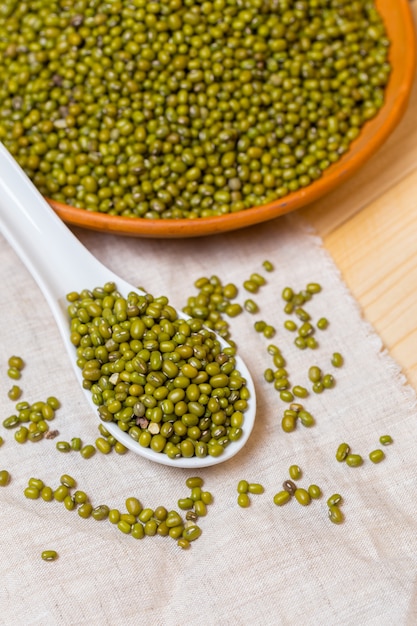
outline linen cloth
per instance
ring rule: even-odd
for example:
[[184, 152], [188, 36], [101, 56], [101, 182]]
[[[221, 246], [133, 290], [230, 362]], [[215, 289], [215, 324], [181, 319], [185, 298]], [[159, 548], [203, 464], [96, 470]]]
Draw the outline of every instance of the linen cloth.
[[[251, 296], [261, 308], [255, 316], [246, 312], [230, 321], [232, 335], [253, 376], [257, 394], [257, 415], [254, 430], [244, 449], [228, 462], [194, 472], [151, 463], [129, 451], [125, 456], [97, 454], [87, 461], [75, 452], [64, 454], [56, 451], [56, 439], [18, 445], [11, 432], [0, 427], [5, 442], [0, 448], [0, 469], [8, 469], [13, 480], [0, 490], [0, 623], [7, 625], [147, 624], [152, 626], [273, 624], [280, 625], [411, 625], [417, 623], [416, 395], [372, 328], [366, 322], [319, 238], [294, 214], [249, 229], [213, 237], [188, 240], [131, 239], [76, 229], [77, 236], [108, 267], [127, 280], [157, 295], [168, 295], [172, 304], [181, 309], [189, 295], [197, 294], [192, 282], [202, 276], [218, 275], [224, 283], [233, 282], [239, 286], [239, 303]], [[14, 404], [6, 395], [13, 382], [6, 376], [8, 356], [18, 354], [27, 362], [19, 384], [23, 390], [22, 399], [32, 402], [56, 395], [62, 404], [51, 427], [59, 430], [59, 441], [80, 436], [84, 443], [95, 443], [98, 422], [79, 387], [51, 313], [36, 283], [4, 239], [0, 240], [1, 301], [0, 414], [2, 420], [14, 412]], [[137, 496], [144, 506], [177, 509], [177, 500], [190, 492], [184, 482], [189, 475], [199, 475], [214, 498], [206, 516], [199, 519], [202, 536], [184, 551], [169, 537], [147, 537], [139, 541], [122, 533], [108, 521], [85, 520], [59, 503], [25, 499], [23, 491], [31, 475], [56, 488], [62, 473], [70, 473], [95, 505], [104, 503], [123, 512], [127, 496]], [[316, 419], [316, 426], [283, 433], [280, 423], [286, 405], [263, 374], [273, 361], [266, 349], [270, 342], [279, 346], [286, 360], [291, 383], [311, 387], [306, 373], [313, 363], [335, 376], [336, 387], [300, 400]], [[293, 345], [294, 335], [284, 328], [282, 289], [287, 285], [298, 291], [314, 280], [324, 287], [305, 307], [315, 322], [324, 315], [330, 322], [328, 330], [315, 332], [320, 346], [315, 350], [300, 350]], [[293, 463], [304, 471], [297, 486], [319, 485], [324, 495], [306, 507], [293, 500], [279, 508], [272, 502]], [[247, 510], [237, 506], [237, 482], [242, 479], [263, 484], [265, 493], [253, 496]], [[362, 467], [351, 468], [335, 460], [336, 448], [345, 441], [365, 459]], [[326, 499], [336, 491], [343, 496], [344, 523], [335, 526], [327, 517]], [[391, 434], [394, 444], [383, 449], [387, 458], [378, 465], [369, 462], [368, 453], [379, 446], [380, 435]], [[241, 287], [253, 271], [263, 274], [268, 282], [253, 297]], [[261, 319], [277, 328], [276, 336], [270, 340], [254, 330], [254, 321]], [[44, 549], [57, 549], [59, 560], [44, 563], [39, 556]], [[343, 354], [345, 365], [337, 370], [329, 363], [334, 350]], [[275, 270], [267, 274], [261, 265], [268, 258]]]

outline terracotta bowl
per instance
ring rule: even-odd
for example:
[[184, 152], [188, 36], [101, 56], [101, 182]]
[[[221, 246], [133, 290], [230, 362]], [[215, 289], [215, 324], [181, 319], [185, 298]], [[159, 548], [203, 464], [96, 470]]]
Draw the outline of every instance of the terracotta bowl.
[[414, 78], [416, 55], [416, 40], [409, 0], [376, 0], [376, 4], [384, 21], [391, 42], [390, 59], [392, 69], [386, 91], [386, 100], [376, 117], [366, 123], [358, 137], [344, 156], [324, 172], [322, 177], [301, 190], [294, 192], [279, 200], [232, 214], [198, 219], [154, 219], [122, 217], [88, 211], [48, 200], [59, 216], [68, 224], [98, 231], [103, 231], [127, 236], [157, 238], [187, 238], [214, 234], [242, 228], [266, 221], [302, 207], [323, 196], [348, 179], [372, 156], [388, 137], [400, 120], [406, 108]]

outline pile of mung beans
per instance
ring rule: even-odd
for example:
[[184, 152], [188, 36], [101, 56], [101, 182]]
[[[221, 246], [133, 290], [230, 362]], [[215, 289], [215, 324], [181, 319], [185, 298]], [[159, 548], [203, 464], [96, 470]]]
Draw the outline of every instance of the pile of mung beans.
[[249, 392], [245, 379], [236, 368], [235, 349], [232, 345], [222, 345], [212, 331], [204, 327], [199, 318], [181, 319], [166, 297], [155, 298], [150, 294], [129, 293], [126, 298], [121, 296], [114, 283], [107, 283], [102, 287], [67, 294], [70, 323], [70, 340], [76, 348], [77, 364], [82, 370], [83, 387], [90, 390], [100, 418], [104, 422], [114, 422], [142, 446], [165, 454], [170, 458], [220, 456], [228, 445], [242, 436], [245, 412], [248, 406]]
[[390, 74], [389, 43], [385, 28], [373, 0], [46, 0], [19, 1], [3, 0], [0, 11], [0, 138], [45, 197], [94, 212], [152, 219], [199, 218], [237, 212], [281, 198], [312, 183], [346, 152], [366, 121], [374, 117], [384, 102], [384, 91]]
[[[145, 507], [136, 496], [131, 496], [125, 499], [125, 511], [110, 507], [106, 504], [94, 505], [86, 492], [77, 488], [77, 482], [70, 474], [62, 474], [59, 480], [59, 484], [54, 488], [44, 483], [42, 479], [35, 477], [29, 478], [23, 493], [27, 499], [62, 503], [67, 511], [76, 511], [81, 519], [91, 518], [97, 521], [107, 520], [118, 528], [124, 535], [128, 535], [135, 539], [141, 539], [154, 536], [169, 537], [176, 540], [178, 546], [184, 549], [188, 549], [191, 543], [200, 537], [202, 533], [201, 527], [197, 524], [198, 518], [207, 516], [207, 506], [213, 502], [213, 495], [208, 491], [203, 489], [204, 481], [200, 476], [191, 476], [186, 479], [185, 483], [189, 490], [189, 495], [178, 499], [177, 504], [180, 512], [174, 509], [169, 510], [165, 506], [161, 505], [155, 508]], [[41, 555], [42, 560], [55, 561], [59, 554], [54, 550], [44, 550]], [[8, 484], [10, 477], [7, 472], [1, 472], [0, 477], [0, 485]], [[184, 520], [181, 512], [186, 511]]]

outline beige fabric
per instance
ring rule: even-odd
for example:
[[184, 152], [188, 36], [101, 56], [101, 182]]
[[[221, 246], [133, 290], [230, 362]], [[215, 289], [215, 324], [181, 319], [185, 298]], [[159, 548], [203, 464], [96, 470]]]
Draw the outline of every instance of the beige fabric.
[[[126, 497], [136, 494], [145, 506], [176, 508], [177, 499], [189, 493], [184, 482], [190, 471], [154, 465], [130, 453], [125, 456], [98, 454], [87, 462], [78, 453], [58, 454], [53, 440], [18, 445], [11, 432], [0, 427], [5, 443], [0, 449], [0, 469], [7, 468], [13, 477], [10, 486], [0, 489], [0, 623], [6, 625], [149, 624], [153, 626], [277, 624], [411, 625], [417, 623], [416, 442], [416, 395], [404, 381], [396, 364], [386, 355], [377, 336], [365, 322], [320, 242], [293, 216], [246, 230], [211, 238], [177, 241], [139, 240], [81, 231], [76, 234], [111, 270], [159, 295], [166, 293], [178, 308], [194, 290], [192, 281], [201, 276], [214, 274], [240, 285], [254, 271], [262, 271], [262, 261], [269, 258], [276, 268], [255, 298], [261, 308], [259, 315], [244, 314], [233, 321], [233, 336], [253, 374], [257, 389], [258, 409], [255, 429], [244, 451], [225, 464], [198, 472], [215, 498], [206, 517], [199, 520], [204, 534], [185, 552], [172, 539], [160, 537], [133, 540], [106, 521], [84, 520], [58, 503], [25, 500], [23, 490], [32, 475], [55, 487], [62, 472], [71, 473], [95, 503], [123, 509]], [[14, 405], [8, 398], [7, 357], [19, 353], [27, 363], [20, 382], [27, 400], [34, 401], [55, 393], [63, 403], [53, 424], [64, 441], [79, 435], [86, 444], [97, 437], [97, 423], [78, 387], [55, 324], [38, 287], [3, 238], [0, 243], [1, 384], [0, 405], [2, 419], [12, 413]], [[272, 387], [263, 380], [263, 372], [271, 363], [266, 339], [252, 329], [256, 318], [277, 326], [275, 340], [286, 357], [292, 384], [307, 384], [307, 368], [314, 363], [337, 376], [336, 388], [305, 399], [305, 406], [318, 420], [315, 427], [286, 434], [279, 428], [284, 405]], [[281, 289], [288, 284], [299, 290], [309, 281], [319, 281], [325, 289], [307, 305], [315, 321], [324, 314], [331, 321], [328, 331], [318, 334], [321, 348], [302, 352], [292, 345], [293, 336], [283, 328]], [[293, 501], [279, 509], [272, 501], [294, 462], [304, 470], [299, 485], [319, 484], [324, 496], [306, 508]], [[264, 484], [265, 494], [253, 496], [250, 508], [241, 510], [236, 503], [236, 485], [241, 478]], [[362, 468], [353, 469], [334, 460], [335, 449], [344, 440], [366, 458]], [[343, 495], [344, 524], [336, 527], [327, 518], [326, 498], [336, 491]], [[378, 446], [378, 436], [389, 433], [394, 440], [380, 466], [371, 464], [366, 455]], [[336, 372], [328, 360], [335, 349], [343, 354], [347, 364]], [[60, 560], [48, 564], [39, 559], [42, 549], [57, 549]], [[240, 302], [248, 295], [240, 288]]]

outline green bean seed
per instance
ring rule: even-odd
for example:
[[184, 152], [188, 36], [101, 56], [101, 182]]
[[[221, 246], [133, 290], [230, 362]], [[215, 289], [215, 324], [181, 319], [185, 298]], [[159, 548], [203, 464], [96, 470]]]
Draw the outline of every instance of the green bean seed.
[[136, 539], [142, 539], [145, 535], [144, 526], [140, 522], [136, 522], [131, 528], [131, 536]]
[[275, 329], [272, 325], [268, 324], [267, 323], [263, 329], [263, 333], [266, 338], [270, 339], [276, 334], [276, 330]]
[[194, 511], [198, 517], [202, 517], [207, 515], [207, 509], [206, 504], [202, 501], [204, 500], [196, 500], [194, 504]]
[[0, 470], [0, 486], [7, 486], [9, 483], [11, 479], [10, 474], [7, 470]]
[[186, 510], [191, 509], [194, 505], [194, 501], [192, 498], [188, 497], [186, 498], [182, 498], [177, 501], [178, 507], [182, 510]]
[[280, 399], [284, 402], [290, 403], [291, 402], [294, 400], [294, 396], [292, 392], [288, 390], [284, 390], [280, 391]]
[[333, 388], [335, 385], [335, 381], [334, 377], [330, 374], [326, 374], [323, 378], [322, 381], [323, 387], [327, 389]]
[[42, 560], [47, 561], [55, 561], [58, 557], [58, 553], [54, 550], [44, 550], [43, 552], [42, 550], [41, 556]]
[[296, 427], [296, 423], [297, 417], [293, 415], [284, 415], [281, 421], [281, 427], [283, 431], [288, 433], [294, 431]]
[[158, 521], [162, 521], [166, 520], [168, 513], [167, 509], [163, 506], [158, 506], [154, 511], [154, 518], [158, 520]]
[[60, 478], [60, 483], [68, 488], [72, 488], [76, 487], [76, 483], [75, 479], [71, 476], [67, 474], [63, 474]]
[[184, 529], [184, 527], [183, 523], [173, 527], [170, 527], [168, 531], [168, 535], [172, 538], [177, 540], [177, 539], [181, 537]]
[[322, 289], [321, 285], [318, 283], [313, 282], [307, 284], [306, 289], [310, 294], [315, 294], [319, 293]]
[[311, 366], [308, 371], [308, 376], [310, 381], [314, 383], [319, 382], [322, 378], [322, 373], [321, 369], [317, 366]]
[[89, 518], [92, 514], [93, 507], [91, 503], [90, 502], [86, 502], [82, 504], [81, 505], [77, 510], [79, 516], [85, 519]]
[[297, 480], [301, 478], [302, 474], [301, 468], [297, 465], [296, 466], [295, 464], [290, 466], [288, 471], [289, 471], [290, 478], [293, 480]]
[[127, 498], [125, 503], [128, 513], [134, 515], [134, 516], [138, 516], [142, 510], [142, 506], [139, 500], [135, 497], [131, 496], [131, 497]]
[[147, 521], [144, 525], [144, 532], [145, 536], [154, 536], [157, 534], [157, 530], [158, 526], [156, 520], [152, 519]]
[[110, 510], [108, 506], [103, 504], [104, 505], [99, 505], [92, 509], [91, 514], [92, 518], [99, 521], [100, 521], [108, 518]]
[[46, 402], [52, 409], [56, 410], [60, 408], [60, 402], [55, 396], [51, 396], [47, 398]]
[[244, 307], [246, 311], [252, 314], [256, 313], [260, 310], [256, 302], [252, 299], [246, 299], [244, 302]]
[[202, 531], [200, 527], [194, 524], [192, 524], [183, 529], [182, 538], [185, 539], [190, 542], [194, 541], [200, 537], [202, 533]]
[[324, 386], [322, 381], [317, 381], [312, 385], [312, 389], [314, 393], [319, 394], [323, 392], [324, 390]]
[[331, 363], [334, 367], [342, 367], [344, 363], [344, 361], [343, 357], [340, 353], [336, 352], [334, 352], [332, 356]]
[[49, 502], [53, 500], [54, 496], [53, 491], [51, 487], [46, 485], [42, 488], [40, 492], [40, 496], [45, 502]]
[[201, 500], [207, 505], [211, 504], [213, 501], [213, 496], [211, 492], [207, 491], [202, 491], [201, 494]]
[[13, 385], [9, 391], [8, 390], [8, 395], [9, 399], [13, 400], [13, 401], [17, 400], [21, 397], [22, 393], [22, 389], [17, 385]]
[[314, 484], [311, 484], [308, 488], [308, 492], [311, 498], [313, 499], [317, 499], [321, 497], [322, 493], [322, 492], [319, 486]]
[[81, 456], [85, 459], [88, 459], [92, 457], [96, 452], [96, 448], [91, 444], [87, 444], [82, 447], [80, 451]]
[[7, 373], [8, 377], [12, 379], [17, 380], [21, 378], [21, 374], [20, 370], [14, 367], [9, 367]]
[[385, 457], [385, 453], [380, 449], [375, 449], [369, 453], [369, 458], [372, 462], [376, 464], [381, 462]]
[[267, 325], [266, 326], [266, 322], [262, 320], [259, 320], [254, 323], [254, 328], [256, 332], [263, 333]]
[[295, 492], [297, 488], [296, 484], [291, 480], [288, 479], [283, 482], [283, 489], [289, 493], [290, 495], [294, 495]]
[[56, 443], [56, 449], [61, 452], [68, 453], [66, 452], [70, 452], [71, 448], [70, 444], [68, 442], [64, 441], [60, 441]]
[[295, 396], [301, 398], [306, 398], [308, 395], [308, 391], [305, 387], [298, 385], [297, 385], [292, 388], [292, 392], [294, 395]]
[[287, 302], [289, 302], [293, 299], [294, 293], [292, 288], [290, 287], [285, 287], [282, 292], [282, 299]]
[[327, 318], [323, 317], [318, 320], [316, 325], [319, 330], [324, 330], [328, 328], [329, 322]]
[[275, 494], [273, 500], [274, 504], [278, 506], [281, 506], [287, 503], [291, 499], [291, 495], [288, 491], [284, 490]]
[[350, 454], [350, 446], [346, 443], [341, 443], [338, 447], [336, 453], [336, 460], [340, 462], [345, 461], [347, 456]]
[[304, 338], [300, 336], [297, 336], [294, 340], [294, 345], [301, 350], [303, 350], [307, 348], [307, 339]]
[[42, 490], [44, 486], [44, 482], [40, 479], [35, 477], [31, 477], [28, 481], [28, 486], [30, 487], [34, 487], [38, 489], [40, 491]]
[[256, 281], [248, 279], [243, 282], [243, 286], [245, 290], [250, 292], [253, 293], [257, 293], [259, 289], [259, 285]]
[[85, 492], [81, 490], [77, 490], [74, 494], [74, 499], [77, 504], [83, 504], [87, 502], [88, 502], [88, 497], [86, 493]]
[[247, 493], [239, 493], [237, 500], [238, 505], [242, 508], [246, 508], [250, 506], [250, 499]]
[[109, 511], [108, 518], [109, 522], [115, 525], [117, 525], [120, 520], [120, 511], [117, 509], [112, 509]]
[[379, 439], [380, 443], [385, 446], [393, 443], [393, 440], [391, 436], [389, 435], [382, 435]]
[[297, 488], [294, 493], [294, 496], [299, 503], [304, 506], [307, 506], [311, 501], [311, 497], [308, 491], [302, 488]]
[[315, 425], [315, 420], [311, 413], [307, 411], [301, 409], [298, 413], [298, 417], [301, 422], [303, 426], [309, 428]]
[[264, 488], [261, 484], [257, 483], [249, 483], [248, 486], [248, 493], [255, 494], [261, 494], [264, 492]]
[[117, 526], [120, 531], [125, 534], [130, 534], [132, 529], [132, 524], [129, 524], [127, 521], [123, 520], [119, 520], [119, 522], [117, 522]]
[[81, 438], [77, 437], [75, 437], [71, 439], [71, 443], [70, 445], [72, 450], [76, 451], [80, 451], [82, 447], [82, 443]]
[[296, 323], [292, 320], [285, 320], [284, 325], [284, 326], [288, 331], [292, 332], [296, 331], [298, 327]]
[[69, 491], [67, 486], [62, 484], [54, 490], [54, 499], [59, 502], [63, 502], [66, 496], [69, 495]]
[[8, 365], [9, 367], [14, 368], [18, 370], [22, 370], [23, 369], [25, 364], [23, 360], [20, 356], [16, 356], [14, 355], [8, 358]]
[[64, 505], [67, 510], [74, 510], [76, 504], [73, 497], [70, 495], [68, 495], [64, 498], [63, 503]]
[[240, 480], [237, 486], [237, 490], [239, 494], [243, 494], [247, 493], [249, 488], [249, 484], [248, 481], [244, 480]]
[[106, 455], [110, 453], [112, 449], [112, 447], [108, 441], [102, 437], [98, 437], [95, 441], [95, 445], [98, 451]]
[[344, 516], [342, 512], [338, 506], [336, 505], [331, 505], [328, 510], [328, 514], [330, 521], [331, 521], [336, 524], [341, 524], [344, 520]]
[[3, 420], [3, 424], [4, 428], [9, 429], [11, 429], [17, 426], [20, 422], [19, 417], [16, 415], [11, 415]]
[[274, 270], [274, 266], [273, 265], [270, 261], [266, 260], [262, 262], [262, 264], [265, 270], [265, 271], [270, 272]]
[[306, 310], [301, 307], [297, 307], [294, 312], [297, 317], [303, 322], [307, 322], [311, 319], [310, 315]]
[[363, 464], [363, 460], [362, 455], [349, 453], [346, 457], [345, 460], [346, 464], [351, 467], [358, 467], [362, 465]]
[[203, 479], [201, 477], [191, 476], [193, 477], [188, 477], [185, 482], [186, 486], [191, 489], [193, 489], [197, 487], [202, 487], [204, 483]]
[[183, 537], [182, 537], [177, 540], [177, 545], [183, 549], [189, 549], [190, 545], [190, 541], [186, 539]]
[[342, 497], [340, 494], [336, 493], [328, 497], [327, 504], [329, 508], [332, 506], [336, 505], [340, 505], [342, 501]]
[[40, 492], [38, 488], [34, 487], [26, 487], [24, 491], [24, 494], [26, 498], [31, 499], [38, 499], [40, 496]]
[[21, 444], [25, 443], [28, 440], [29, 432], [28, 428], [22, 426], [14, 433], [14, 437], [17, 442]]

